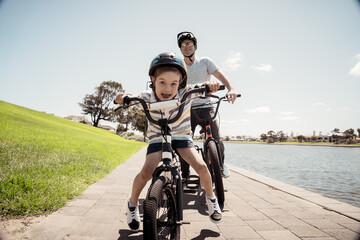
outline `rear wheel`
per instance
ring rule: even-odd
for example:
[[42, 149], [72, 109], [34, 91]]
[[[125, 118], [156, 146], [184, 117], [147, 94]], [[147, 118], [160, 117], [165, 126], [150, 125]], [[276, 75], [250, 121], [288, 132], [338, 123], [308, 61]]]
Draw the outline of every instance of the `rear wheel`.
[[168, 186], [166, 178], [164, 176], [160, 176], [150, 187], [145, 201], [144, 202], [144, 239], [173, 239], [177, 240], [180, 239], [180, 225], [176, 221], [176, 214], [177, 210], [175, 198], [172, 189]]
[[215, 193], [218, 199], [218, 202], [221, 208], [223, 208], [225, 200], [223, 181], [222, 177], [220, 161], [218, 152], [214, 141], [209, 141], [207, 147], [207, 155], [209, 159], [210, 173], [212, 177], [213, 184], [215, 185]]

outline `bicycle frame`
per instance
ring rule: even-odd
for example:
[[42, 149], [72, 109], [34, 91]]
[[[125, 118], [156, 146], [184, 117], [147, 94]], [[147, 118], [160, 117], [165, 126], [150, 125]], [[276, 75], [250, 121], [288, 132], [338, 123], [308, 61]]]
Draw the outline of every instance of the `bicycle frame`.
[[[223, 163], [220, 150], [219, 143], [212, 137], [212, 133], [210, 124], [216, 117], [217, 116], [221, 101], [227, 99], [227, 97], [226, 96], [219, 98], [218, 96], [214, 95], [209, 95], [206, 97], [210, 97], [218, 99], [216, 102], [209, 104], [215, 104], [216, 106], [214, 115], [208, 119], [205, 119], [205, 127], [204, 131], [205, 135], [205, 140], [203, 144], [203, 149], [202, 149], [198, 147], [197, 150], [201, 152], [204, 159], [204, 160], [208, 166], [209, 170], [211, 170], [211, 160], [207, 155], [208, 151], [207, 147], [209, 142], [211, 141], [215, 142], [215, 143], [219, 157], [221, 160], [220, 165], [221, 163], [221, 171], [223, 167]], [[197, 121], [204, 121], [204, 120], [201, 120], [194, 112], [194, 116], [199, 120]]]
[[[165, 175], [170, 181], [166, 184], [171, 184], [171, 188], [176, 195], [176, 200], [177, 206], [182, 206], [183, 198], [182, 184], [180, 171], [179, 162], [175, 157], [175, 154], [172, 148], [171, 143], [171, 136], [169, 127], [167, 123], [166, 119], [160, 119], [160, 125], [164, 136], [162, 140], [162, 161], [161, 159], [162, 164], [156, 168], [153, 174], [152, 183], [161, 175]], [[177, 207], [177, 221], [180, 222], [183, 220], [183, 211], [182, 207]]]

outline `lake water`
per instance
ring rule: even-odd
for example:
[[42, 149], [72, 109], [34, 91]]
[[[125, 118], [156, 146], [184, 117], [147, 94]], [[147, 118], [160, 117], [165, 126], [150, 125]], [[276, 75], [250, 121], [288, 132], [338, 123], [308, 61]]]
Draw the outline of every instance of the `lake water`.
[[225, 153], [226, 157], [225, 162], [295, 186], [303, 188], [308, 190], [355, 206], [360, 208], [360, 148], [329, 147], [323, 146], [310, 146], [259, 144], [231, 143], [225, 143]]

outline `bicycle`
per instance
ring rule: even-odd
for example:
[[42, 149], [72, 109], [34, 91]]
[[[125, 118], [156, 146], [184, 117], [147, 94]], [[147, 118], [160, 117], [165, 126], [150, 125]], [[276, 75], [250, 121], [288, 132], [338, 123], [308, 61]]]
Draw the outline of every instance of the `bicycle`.
[[[213, 115], [205, 119], [201, 119], [193, 110], [192, 114], [197, 118], [198, 122], [202, 121], [205, 122], [205, 129], [201, 129], [205, 134], [205, 140], [203, 143], [203, 149], [196, 145], [195, 148], [202, 156], [204, 161], [207, 165], [214, 185], [214, 191], [218, 199], [218, 202], [221, 208], [223, 208], [225, 200], [224, 187], [222, 178], [223, 164], [224, 164], [220, 149], [220, 145], [212, 136], [211, 128], [210, 124], [217, 116], [221, 101], [228, 101], [227, 96], [219, 97], [215, 95], [207, 95], [207, 97], [215, 98], [219, 100], [208, 103], [202, 105], [202, 106], [209, 105], [216, 105], [215, 111]], [[194, 189], [199, 181], [196, 175], [190, 175], [189, 178], [190, 179], [187, 183], [190, 189]], [[241, 98], [241, 93], [236, 96]]]
[[[153, 174], [152, 181], [143, 204], [143, 235], [144, 239], [180, 239], [180, 226], [182, 225], [183, 215], [182, 201], [183, 195], [179, 161], [171, 145], [171, 134], [169, 124], [176, 122], [182, 114], [184, 108], [184, 104], [190, 94], [195, 93], [207, 94], [210, 89], [206, 86], [195, 88], [185, 93], [182, 98], [166, 101], [150, 103], [146, 103], [143, 99], [136, 97], [124, 97], [124, 105], [119, 108], [125, 108], [129, 106], [131, 102], [138, 102], [142, 107], [148, 120], [156, 125], [160, 126], [162, 135], [162, 158], [159, 165], [155, 170]], [[150, 115], [150, 110], [162, 110], [178, 108], [177, 114], [173, 117], [163, 118], [156, 120]]]

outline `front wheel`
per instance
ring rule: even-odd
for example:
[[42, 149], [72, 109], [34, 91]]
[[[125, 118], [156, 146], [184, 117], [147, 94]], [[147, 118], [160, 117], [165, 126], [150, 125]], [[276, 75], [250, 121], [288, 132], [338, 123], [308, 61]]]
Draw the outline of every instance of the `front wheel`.
[[218, 202], [221, 208], [223, 208], [225, 200], [225, 198], [223, 182], [221, 170], [220, 160], [216, 145], [214, 141], [209, 141], [207, 147], [207, 154], [210, 171], [211, 177], [212, 175], [212, 180], [215, 186], [215, 192], [218, 199]]
[[162, 239], [173, 239], [177, 240], [180, 239], [180, 225], [176, 221], [176, 217], [177, 209], [175, 197], [173, 192], [171, 188], [169, 187], [167, 179], [163, 176], [160, 176], [150, 187], [146, 198], [144, 201], [144, 222], [143, 226], [144, 232], [144, 239], [151, 239], [155, 240]]

